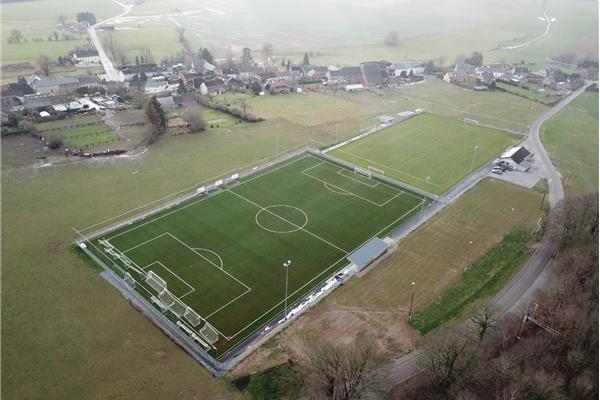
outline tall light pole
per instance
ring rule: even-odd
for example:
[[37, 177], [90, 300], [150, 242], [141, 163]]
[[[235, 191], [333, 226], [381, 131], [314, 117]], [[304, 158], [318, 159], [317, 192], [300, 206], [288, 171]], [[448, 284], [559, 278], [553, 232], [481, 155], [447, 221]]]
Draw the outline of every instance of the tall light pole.
[[140, 201], [139, 182], [137, 176], [139, 174], [139, 170], [135, 170], [131, 172], [134, 177], [136, 188], [138, 208], [139, 208], [141, 204]]
[[[425, 191], [427, 192], [429, 188], [430, 178], [432, 177], [428, 176], [426, 178], [426, 189]], [[422, 203], [421, 212], [423, 211], [425, 203], [425, 198], [426, 198], [425, 194], [423, 194], [423, 198]]]
[[288, 260], [282, 264], [285, 270], [285, 293], [284, 314], [284, 319], [287, 319], [287, 310], [288, 290], [288, 274], [289, 268], [291, 265], [291, 260]]
[[464, 271], [466, 271], [470, 263], [471, 247], [471, 246], [473, 243], [470, 239], [468, 243], [467, 261], [466, 265], [465, 266]]
[[415, 290], [415, 282], [411, 282], [412, 290], [410, 306], [409, 311], [408, 319], [411, 320], [413, 306]]
[[479, 145], [475, 145], [474, 148], [472, 160], [469, 172], [470, 175], [473, 171], [474, 162], [476, 154], [476, 153], [479, 147]]

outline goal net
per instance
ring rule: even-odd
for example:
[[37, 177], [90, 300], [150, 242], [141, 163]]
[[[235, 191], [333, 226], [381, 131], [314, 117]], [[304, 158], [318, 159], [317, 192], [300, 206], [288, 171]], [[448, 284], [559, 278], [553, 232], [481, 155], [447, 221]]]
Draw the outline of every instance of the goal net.
[[357, 174], [363, 175], [369, 178], [371, 178], [371, 172], [370, 170], [358, 167], [354, 167], [354, 172]]
[[377, 168], [372, 166], [368, 166], [368, 170], [372, 171], [382, 176], [385, 176], [385, 174], [384, 170], [380, 169]]
[[145, 282], [150, 286], [156, 291], [160, 293], [160, 292], [164, 291], [167, 287], [167, 286], [166, 282], [155, 273], [152, 271], [148, 271], [147, 276], [146, 274]]
[[133, 288], [135, 288], [136, 284], [136, 282], [134, 278], [127, 272], [125, 272], [123, 278], [123, 279], [127, 284], [129, 286]]
[[191, 309], [191, 308], [187, 307], [186, 312], [185, 310], [184, 316], [192, 326], [196, 327], [197, 326], [202, 322], [201, 316]]
[[215, 343], [218, 339], [219, 336], [217, 332], [209, 323], [205, 323], [205, 324], [199, 331], [200, 335], [207, 341], [211, 344]]

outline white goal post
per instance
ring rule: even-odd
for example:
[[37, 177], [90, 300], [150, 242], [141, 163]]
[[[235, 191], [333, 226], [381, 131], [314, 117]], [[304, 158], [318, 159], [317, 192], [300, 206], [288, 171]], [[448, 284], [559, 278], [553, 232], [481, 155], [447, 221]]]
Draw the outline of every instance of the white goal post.
[[477, 126], [479, 125], [479, 121], [477, 120], [472, 119], [464, 117], [463, 122], [470, 124], [476, 125]]
[[354, 166], [354, 171], [356, 174], [360, 174], [370, 178], [372, 177], [371, 171], [370, 170]]
[[148, 271], [145, 280], [146, 283], [153, 288], [156, 292], [160, 293], [166, 290], [167, 286], [166, 282], [155, 273], [152, 271]]
[[380, 169], [377, 168], [372, 166], [367, 166], [368, 170], [372, 171], [382, 176], [385, 176], [385, 174], [384, 170]]

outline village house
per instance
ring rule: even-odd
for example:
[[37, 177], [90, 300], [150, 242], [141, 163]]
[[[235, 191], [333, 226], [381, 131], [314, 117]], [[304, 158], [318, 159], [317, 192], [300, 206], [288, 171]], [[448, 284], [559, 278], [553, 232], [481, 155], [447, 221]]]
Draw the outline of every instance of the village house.
[[328, 83], [345, 83], [349, 84], [354, 83], [362, 83], [363, 79], [362, 71], [360, 66], [348, 66], [337, 69], [339, 68], [333, 67], [329, 67], [329, 70], [327, 74], [327, 79]]
[[366, 87], [375, 87], [380, 86], [386, 83], [388, 77], [387, 70], [387, 62], [364, 62], [366, 63], [361, 63], [360, 68], [362, 75], [362, 84]]
[[305, 74], [304, 78], [307, 80], [314, 81], [318, 81], [318, 80], [322, 81], [326, 79], [328, 70], [327, 67], [323, 66], [310, 66]]
[[226, 90], [226, 86], [224, 81], [220, 78], [216, 78], [204, 79], [200, 85], [199, 90], [202, 95], [216, 95], [224, 93]]
[[63, 78], [58, 78], [39, 80], [34, 81], [33, 86], [37, 94], [44, 94], [61, 95], [70, 93], [76, 90], [80, 85], [78, 78], [68, 77], [61, 77]]
[[444, 75], [443, 80], [450, 83], [459, 84], [466, 84], [472, 79], [476, 79], [474, 73], [474, 67], [467, 63], [461, 63], [456, 65], [453, 71], [449, 71]]
[[267, 90], [272, 94], [275, 95], [282, 95], [290, 92], [291, 88], [290, 87], [286, 81], [282, 80], [283, 81], [278, 81], [272, 82], [266, 85], [265, 88]]
[[162, 93], [169, 93], [177, 90], [179, 84], [171, 84], [166, 81], [156, 81], [150, 80], [145, 83], [144, 92], [148, 95], [156, 95]]
[[396, 64], [392, 64], [389, 68], [390, 74], [395, 77], [407, 78], [410, 76], [424, 73], [424, 68], [423, 64], [415, 61], [409, 62]]
[[81, 67], [96, 66], [101, 64], [101, 60], [99, 54], [97, 50], [78, 50], [72, 55], [71, 61], [77, 66]]

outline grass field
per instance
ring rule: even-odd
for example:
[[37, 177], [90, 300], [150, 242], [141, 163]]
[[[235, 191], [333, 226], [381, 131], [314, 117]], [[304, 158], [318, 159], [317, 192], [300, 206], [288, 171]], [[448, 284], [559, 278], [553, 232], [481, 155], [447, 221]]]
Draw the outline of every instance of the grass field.
[[[416, 283], [414, 310], [422, 310], [434, 302], [461, 277], [466, 267], [483, 256], [497, 243], [501, 241], [507, 231], [519, 227], [529, 230], [533, 227], [542, 213], [539, 206], [542, 194], [501, 181], [492, 179], [486, 179], [480, 183], [419, 228], [400, 243], [396, 252], [363, 277], [350, 282], [334, 294], [336, 300], [341, 306], [374, 310], [400, 309], [407, 312], [410, 301], [410, 286], [412, 281]], [[455, 307], [455, 303], [447, 303], [446, 308]]]
[[506, 92], [525, 97], [532, 100], [540, 102], [544, 104], [550, 104], [559, 100], [560, 99], [560, 95], [550, 89], [546, 88], [544, 93], [538, 93], [535, 86], [529, 89], [515, 86], [501, 82], [497, 82], [495, 87], [505, 90]]
[[499, 154], [508, 147], [518, 141], [518, 137], [504, 132], [479, 127], [452, 119], [431, 114], [421, 114], [331, 151], [329, 154], [365, 168], [373, 167], [384, 171], [385, 175], [438, 195], [446, 192], [471, 173]]
[[[83, 0], [75, 3], [63, 0], [37, 0], [35, 1], [24, 1], [4, 2], [0, 5], [2, 12], [2, 36], [3, 40], [1, 54], [1, 65], [28, 61], [35, 64], [37, 57], [41, 54], [45, 54], [53, 61], [79, 46], [86, 44], [86, 33], [74, 40], [46, 41], [57, 28], [59, 14], [63, 14], [69, 23], [75, 22], [77, 12], [88, 11], [94, 13], [98, 21], [119, 13], [120, 7], [111, 1]], [[19, 29], [27, 41], [16, 44], [7, 44], [5, 40], [12, 29]], [[43, 38], [44, 42], [32, 42], [38, 38]]]
[[436, 329], [446, 322], [461, 315], [469, 305], [479, 299], [491, 297], [506, 285], [518, 270], [525, 262], [530, 254], [530, 247], [533, 237], [526, 232], [518, 230], [508, 233], [500, 243], [491, 248], [489, 252], [469, 266], [454, 285], [447, 290], [432, 304], [414, 314], [410, 322], [412, 326], [424, 335]]
[[598, 131], [599, 127], [598, 110], [598, 92], [585, 92], [574, 100], [557, 114], [543, 124], [541, 138], [551, 158], [556, 164], [563, 177], [563, 183], [568, 193], [574, 195], [598, 191]]
[[[169, 340], [144, 317], [132, 309], [123, 297], [67, 248], [73, 240], [72, 227], [88, 225], [122, 213], [144, 203], [156, 200], [230, 170], [249, 169], [248, 165], [270, 158], [281, 152], [303, 145], [312, 139], [328, 140], [318, 132], [279, 119], [256, 124], [246, 124], [200, 135], [166, 136], [152, 146], [151, 151], [134, 158], [107, 159], [41, 168], [31, 166], [36, 156], [49, 155], [45, 152], [26, 151], [31, 138], [25, 136], [2, 139], [2, 230], [11, 233], [2, 239], [2, 267], [2, 398], [42, 398], [51, 393], [55, 398], [98, 399], [125, 397], [129, 399], [201, 398], [228, 399], [237, 397], [221, 382], [214, 380], [209, 373]], [[84, 375], [80, 371], [94, 371]], [[132, 360], [137, 360], [133, 369]]]
[[[121, 267], [135, 277], [145, 297], [158, 296], [157, 289], [142, 283], [151, 270], [166, 281], [168, 290], [203, 318], [219, 332], [220, 339], [215, 345], [219, 356], [283, 312], [284, 303], [283, 289], [285, 285], [282, 263], [290, 258], [289, 304], [300, 299], [348, 263], [346, 257], [371, 237], [385, 235], [390, 228], [405, 222], [422, 209], [424, 199], [401, 189], [370, 179], [351, 170], [312, 155], [306, 155], [280, 165], [209, 196], [193, 200], [178, 207], [107, 234], [93, 241], [93, 252], [111, 266], [114, 261], [101, 250], [108, 247], [108, 243], [130, 259], [137, 268], [129, 268], [120, 262]], [[170, 317], [177, 320], [175, 311]]]

